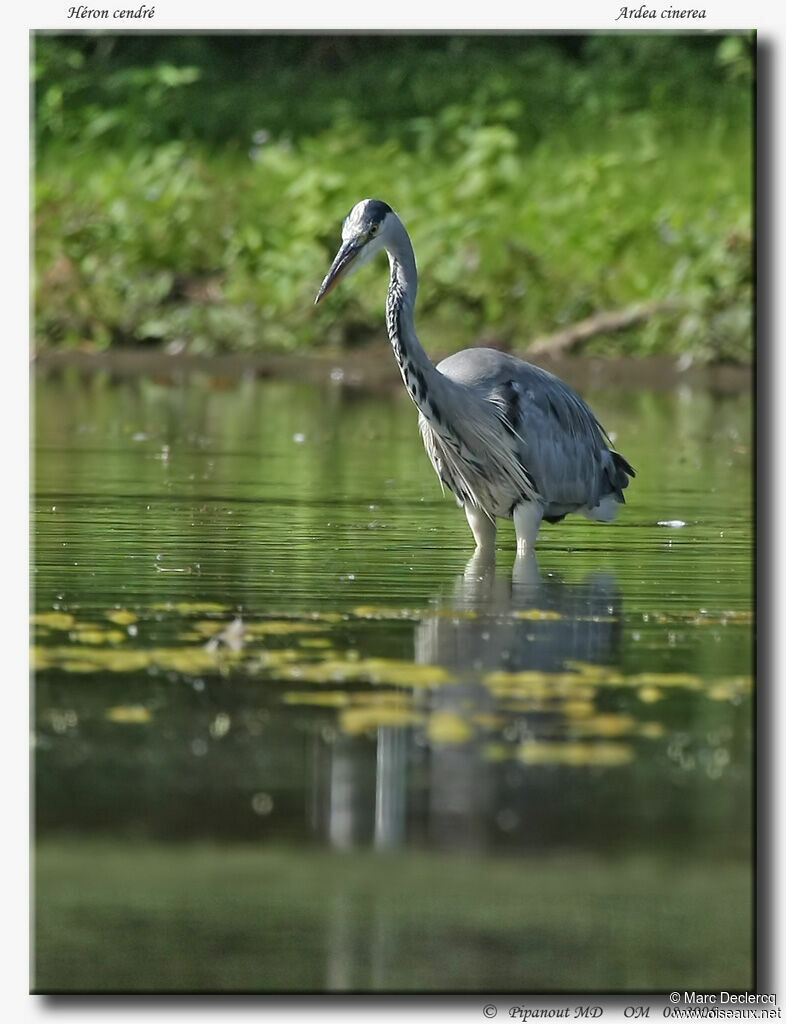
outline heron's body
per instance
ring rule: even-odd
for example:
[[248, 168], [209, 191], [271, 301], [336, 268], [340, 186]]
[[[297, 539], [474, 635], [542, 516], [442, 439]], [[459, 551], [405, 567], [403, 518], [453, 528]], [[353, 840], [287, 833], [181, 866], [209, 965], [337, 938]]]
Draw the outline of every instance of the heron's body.
[[365, 200], [353, 209], [344, 224], [344, 243], [317, 297], [325, 295], [351, 264], [359, 265], [384, 246], [391, 262], [387, 306], [388, 335], [406, 387], [419, 412], [419, 422], [425, 448], [439, 478], [463, 506], [478, 547], [494, 546], [497, 518], [513, 518], [520, 552], [532, 548], [542, 519], [554, 522], [575, 511], [605, 522], [613, 517], [633, 470], [624, 458], [609, 448], [607, 436], [587, 404], [558, 377], [510, 355], [487, 348], [471, 348], [452, 355], [435, 366], [424, 352], [414, 328], [414, 307], [417, 288], [417, 272], [411, 242], [399, 218], [379, 200]]

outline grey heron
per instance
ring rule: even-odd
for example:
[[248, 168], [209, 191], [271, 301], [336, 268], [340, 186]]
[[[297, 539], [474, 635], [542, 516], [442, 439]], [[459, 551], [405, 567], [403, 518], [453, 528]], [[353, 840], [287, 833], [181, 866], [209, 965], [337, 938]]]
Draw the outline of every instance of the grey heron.
[[508, 354], [481, 346], [464, 350], [434, 365], [420, 343], [413, 324], [418, 275], [413, 248], [404, 224], [386, 202], [368, 198], [355, 205], [343, 222], [341, 245], [315, 300], [318, 304], [340, 281], [385, 249], [389, 257], [390, 279], [386, 309], [387, 332], [406, 388], [419, 411], [419, 425], [426, 451], [441, 483], [451, 491], [464, 510], [478, 549], [494, 551], [497, 518], [513, 519], [520, 556], [532, 550], [542, 521], [557, 522], [575, 511], [597, 521], [609, 522], [624, 499], [623, 490], [635, 472], [623, 456], [611, 449], [608, 436], [586, 403], [558, 377]]

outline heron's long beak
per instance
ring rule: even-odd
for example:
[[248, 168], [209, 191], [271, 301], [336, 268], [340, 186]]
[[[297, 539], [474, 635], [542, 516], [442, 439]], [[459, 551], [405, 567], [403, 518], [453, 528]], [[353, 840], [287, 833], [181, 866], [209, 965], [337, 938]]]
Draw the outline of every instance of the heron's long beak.
[[317, 305], [326, 295], [330, 293], [340, 280], [344, 277], [362, 249], [361, 245], [353, 241], [348, 241], [342, 245], [323, 281], [315, 301]]

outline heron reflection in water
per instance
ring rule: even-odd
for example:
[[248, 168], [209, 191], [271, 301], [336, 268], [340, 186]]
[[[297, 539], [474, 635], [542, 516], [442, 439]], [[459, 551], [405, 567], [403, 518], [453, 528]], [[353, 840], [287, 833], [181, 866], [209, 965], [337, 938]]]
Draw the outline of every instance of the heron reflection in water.
[[513, 519], [520, 555], [532, 550], [543, 518], [553, 524], [576, 512], [603, 523], [613, 519], [634, 470], [623, 456], [609, 448], [609, 438], [588, 406], [570, 387], [552, 374], [503, 352], [481, 347], [460, 351], [434, 366], [415, 333], [414, 312], [417, 289], [417, 271], [413, 247], [404, 225], [388, 204], [376, 199], [359, 201], [343, 222], [342, 243], [315, 300], [319, 303], [341, 280], [385, 249], [390, 262], [390, 281], [387, 299], [387, 331], [405, 386], [419, 412], [419, 424], [425, 448], [442, 485], [451, 491], [465, 511], [478, 551], [494, 550], [497, 518]]
[[[437, 596], [434, 611], [414, 626], [414, 661], [421, 665], [438, 665], [448, 669], [458, 682], [414, 690], [414, 709], [433, 722], [435, 716], [470, 721], [492, 716], [503, 719], [505, 732], [518, 735], [528, 724], [528, 713], [503, 708], [493, 689], [483, 683], [482, 677], [494, 671], [560, 673], [571, 660], [609, 666], [618, 663], [621, 637], [621, 593], [614, 577], [604, 572], [574, 584], [539, 574], [534, 555], [516, 559], [513, 570], [496, 570], [493, 555], [475, 555], [447, 593]], [[348, 847], [371, 842], [379, 848], [394, 848], [414, 839], [436, 846], [454, 848], [481, 848], [497, 841], [506, 816], [524, 817], [527, 809], [510, 810], [522, 796], [508, 789], [503, 775], [484, 753], [489, 737], [479, 728], [459, 743], [430, 742], [416, 726], [378, 726], [374, 748], [365, 738], [336, 734], [330, 743], [317, 742], [312, 820], [333, 846]]]

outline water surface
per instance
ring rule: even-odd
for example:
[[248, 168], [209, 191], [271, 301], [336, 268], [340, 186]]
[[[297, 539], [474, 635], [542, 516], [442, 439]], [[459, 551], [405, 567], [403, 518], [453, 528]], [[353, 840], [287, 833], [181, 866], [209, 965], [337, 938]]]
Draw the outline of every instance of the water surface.
[[420, 444], [414, 409], [405, 395], [368, 396], [336, 386], [193, 376], [182, 382], [62, 374], [36, 378], [34, 525], [37, 990], [227, 990], [558, 991], [744, 987], [752, 984], [751, 745], [752, 716], [751, 411], [749, 395], [605, 390], [585, 394], [638, 474], [617, 525], [570, 521], [542, 529], [536, 565], [515, 563], [512, 524], [503, 524], [496, 566], [476, 562], [463, 513], [441, 492]]

